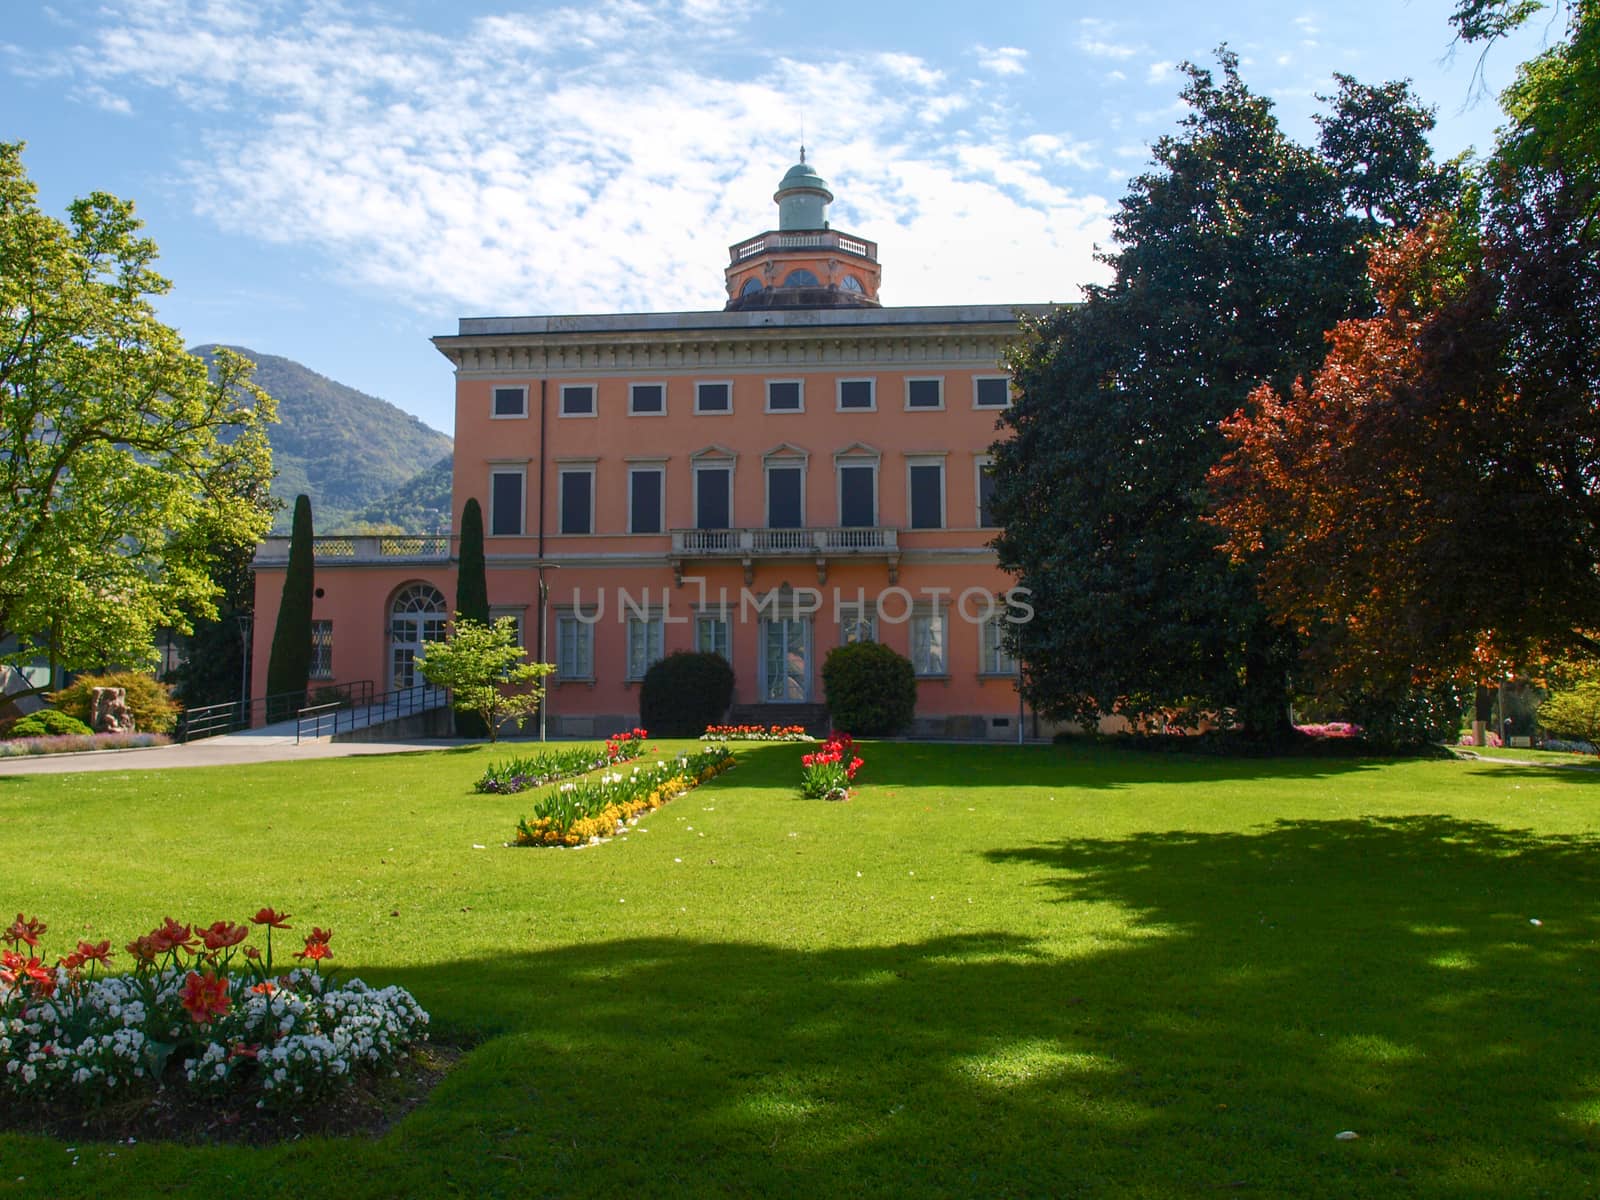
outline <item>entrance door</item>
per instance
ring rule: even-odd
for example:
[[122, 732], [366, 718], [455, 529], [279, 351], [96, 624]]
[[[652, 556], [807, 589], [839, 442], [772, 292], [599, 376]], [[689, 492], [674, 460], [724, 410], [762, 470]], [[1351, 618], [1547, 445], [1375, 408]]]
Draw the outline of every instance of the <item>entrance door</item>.
[[390, 628], [391, 668], [390, 689], [395, 690], [408, 689], [426, 682], [415, 668], [414, 661], [419, 656], [425, 657], [424, 648], [426, 643], [445, 639], [447, 615], [444, 596], [437, 589], [425, 584], [411, 584], [398, 593], [392, 608]]
[[762, 630], [763, 697], [765, 701], [803, 703], [810, 699], [809, 642], [809, 622], [798, 619], [763, 620]]

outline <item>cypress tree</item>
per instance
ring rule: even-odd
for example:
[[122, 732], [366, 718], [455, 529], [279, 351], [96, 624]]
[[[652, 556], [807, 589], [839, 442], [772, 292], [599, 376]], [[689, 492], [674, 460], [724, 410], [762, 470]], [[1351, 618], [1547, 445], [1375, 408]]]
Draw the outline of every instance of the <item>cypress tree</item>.
[[301, 493], [296, 497], [291, 534], [290, 552], [268, 665], [266, 691], [269, 696], [288, 694], [285, 699], [268, 708], [267, 720], [282, 719], [303, 705], [308, 682], [311, 654], [314, 575], [312, 514], [309, 498]]
[[[484, 550], [484, 531], [481, 507], [476, 498], [469, 498], [464, 506], [461, 522], [456, 604], [456, 617], [488, 625], [490, 621]], [[484, 738], [489, 732], [484, 722], [476, 713], [458, 710], [455, 715], [457, 735], [468, 738]]]

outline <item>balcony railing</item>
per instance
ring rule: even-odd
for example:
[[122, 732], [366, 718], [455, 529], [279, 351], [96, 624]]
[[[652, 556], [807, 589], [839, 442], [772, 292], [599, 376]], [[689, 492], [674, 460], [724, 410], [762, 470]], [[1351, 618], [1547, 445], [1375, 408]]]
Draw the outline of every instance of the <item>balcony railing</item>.
[[[313, 555], [316, 562], [341, 563], [405, 562], [448, 562], [451, 551], [450, 535], [333, 535], [313, 537]], [[288, 563], [290, 538], [272, 537], [264, 540], [256, 550], [255, 565], [279, 565]]]
[[882, 555], [898, 553], [897, 529], [881, 527], [825, 527], [821, 528], [678, 530], [672, 531], [672, 551], [673, 555], [714, 557], [785, 556], [808, 556], [857, 553]]
[[877, 262], [877, 244], [831, 230], [786, 233], [780, 232], [768, 232], [731, 247], [731, 261], [736, 265], [764, 252], [811, 249], [835, 249]]

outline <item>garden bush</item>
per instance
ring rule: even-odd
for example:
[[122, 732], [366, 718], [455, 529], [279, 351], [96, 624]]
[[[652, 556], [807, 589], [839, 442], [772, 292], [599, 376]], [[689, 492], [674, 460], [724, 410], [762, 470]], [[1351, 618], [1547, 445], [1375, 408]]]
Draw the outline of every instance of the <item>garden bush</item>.
[[66, 735], [90, 735], [93, 731], [84, 721], [66, 713], [50, 709], [43, 709], [15, 721], [6, 733], [8, 740], [33, 737], [50, 737]]
[[915, 711], [917, 688], [912, 662], [882, 643], [860, 642], [834, 648], [827, 656], [822, 671], [825, 696], [831, 722], [836, 729], [847, 729], [861, 736], [881, 736], [900, 732], [911, 723]]
[[96, 675], [80, 675], [68, 686], [52, 694], [49, 699], [62, 711], [87, 724], [92, 721], [92, 694], [95, 687], [119, 687], [124, 689], [126, 702], [137, 731], [168, 733], [174, 728], [181, 706], [173, 699], [171, 687], [158, 681], [149, 674], [131, 671], [114, 671]]
[[735, 679], [733, 669], [723, 657], [715, 653], [678, 651], [658, 661], [648, 669], [640, 688], [640, 723], [655, 735], [663, 737], [697, 737], [709, 726], [721, 720], [731, 703]]

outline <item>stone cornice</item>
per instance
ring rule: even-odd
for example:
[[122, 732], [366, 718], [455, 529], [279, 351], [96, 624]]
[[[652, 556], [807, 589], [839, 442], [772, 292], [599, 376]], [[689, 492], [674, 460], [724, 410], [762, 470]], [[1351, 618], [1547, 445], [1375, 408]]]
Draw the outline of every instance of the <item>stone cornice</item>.
[[[541, 318], [464, 321], [461, 335], [433, 339], [437, 348], [454, 363], [459, 377], [503, 377], [512, 373], [536, 377], [587, 376], [644, 372], [697, 374], [781, 369], [788, 371], [941, 366], [958, 369], [992, 369], [1018, 334], [1017, 315], [1045, 311], [1046, 306], [860, 310], [829, 314], [829, 320], [775, 321], [772, 313], [648, 314], [630, 318]], [[688, 327], [687, 318], [704, 317], [710, 327]]]

